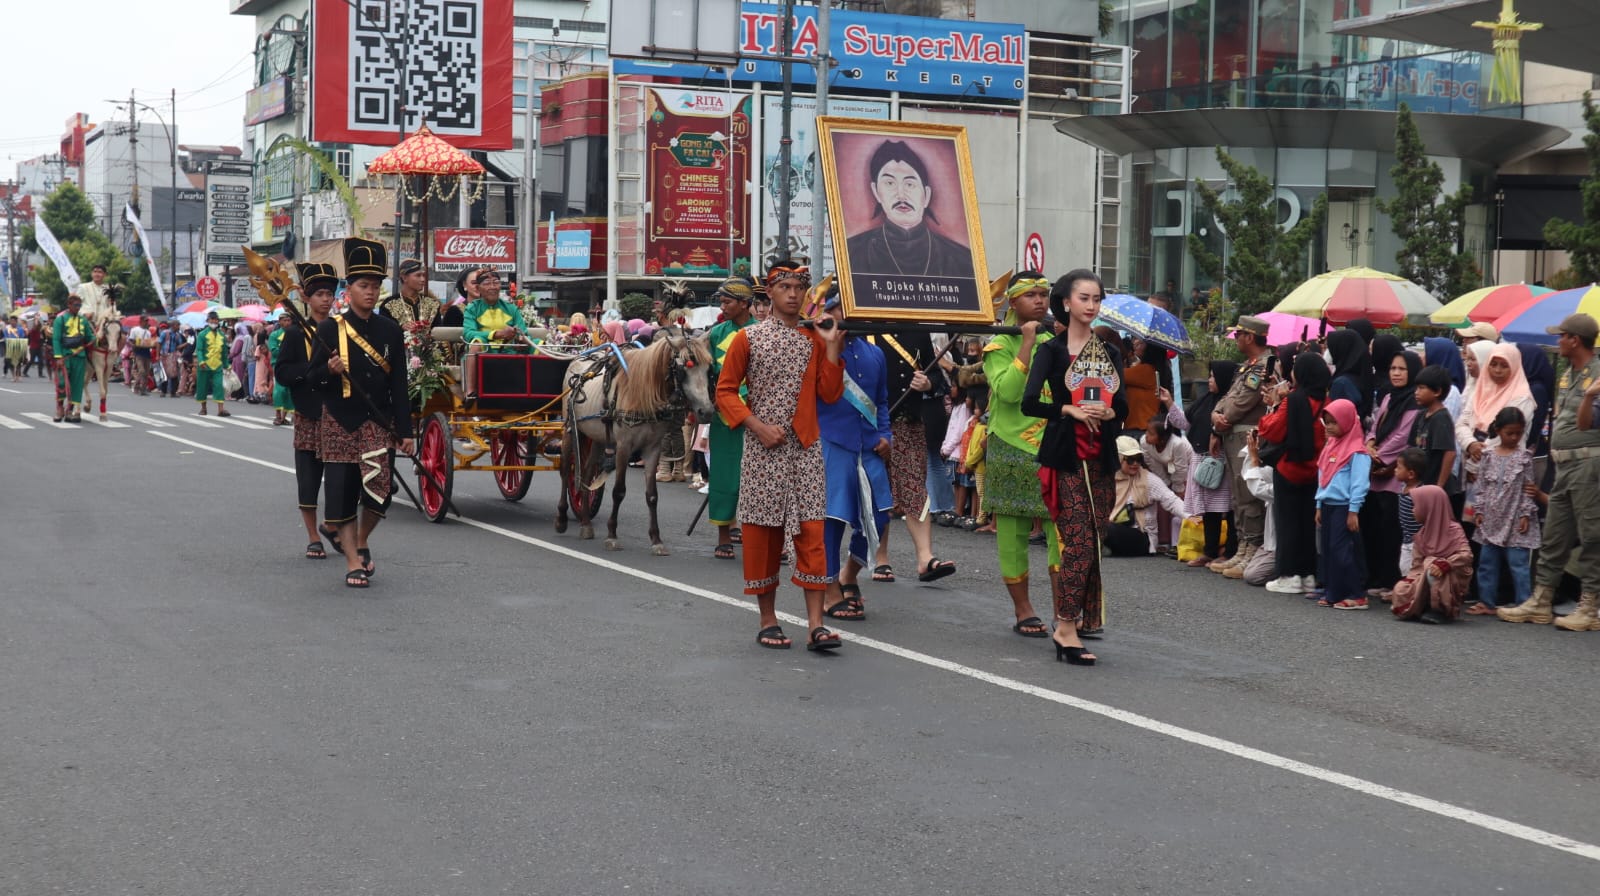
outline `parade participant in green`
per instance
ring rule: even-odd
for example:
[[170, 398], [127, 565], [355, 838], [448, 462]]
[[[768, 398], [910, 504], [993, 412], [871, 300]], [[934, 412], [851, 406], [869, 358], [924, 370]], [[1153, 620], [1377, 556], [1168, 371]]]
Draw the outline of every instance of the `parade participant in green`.
[[[1042, 325], [1049, 312], [1051, 283], [1040, 272], [1022, 271], [1013, 278], [1005, 293], [1010, 305], [1002, 324], [1021, 328], [1021, 335], [995, 335], [983, 349], [985, 375], [990, 385], [989, 434], [985, 448], [986, 475], [984, 509], [995, 516], [1001, 578], [1013, 602], [1016, 620], [1012, 630], [1025, 637], [1046, 638], [1051, 629], [1034, 613], [1029, 592], [1029, 533], [1034, 521], [1050, 517], [1042, 497], [1037, 456], [1046, 421], [1024, 415], [1021, 404], [1037, 348], [1055, 336], [1051, 328]], [[1045, 526], [1049, 559], [1061, 556], [1055, 526]]]
[[[288, 415], [294, 408], [291, 394], [285, 385], [274, 374], [272, 392], [272, 403], [275, 413], [273, 424], [278, 426], [289, 425], [290, 421]], [[282, 343], [289, 324], [286, 320], [276, 327], [267, 338], [267, 346], [270, 362], [275, 369], [280, 357]]]
[[218, 416], [225, 417], [232, 416], [224, 404], [224, 371], [229, 362], [230, 337], [221, 329], [218, 312], [210, 311], [207, 315], [205, 326], [196, 334], [194, 355], [196, 379], [195, 395], [200, 407], [198, 415], [207, 415], [207, 398], [214, 398], [218, 406]]
[[[710, 471], [708, 494], [708, 516], [717, 531], [717, 543], [714, 556], [721, 559], [735, 559], [733, 525], [737, 511], [744, 436], [730, 429], [719, 412], [709, 421]], [[754, 287], [746, 278], [734, 277], [723, 282], [713, 296], [720, 302], [723, 320], [711, 327], [708, 339], [712, 355], [711, 384], [713, 391], [726, 354], [736, 334], [753, 323], [752, 305], [757, 293]]]
[[[407, 387], [406, 355], [402, 331], [397, 323], [374, 312], [387, 266], [382, 243], [351, 237], [343, 245], [349, 312], [322, 321], [317, 328], [318, 354], [330, 376], [323, 397], [323, 416], [319, 431], [319, 455], [325, 465], [326, 520], [337, 528], [347, 559], [346, 587], [366, 588], [375, 570], [369, 546], [370, 535], [385, 515], [392, 496], [393, 454], [397, 439], [403, 453], [413, 454], [412, 423]], [[321, 373], [313, 363], [312, 377]]]
[[93, 339], [91, 322], [80, 314], [82, 299], [75, 295], [67, 297], [67, 310], [56, 317], [53, 327], [52, 349], [58, 361], [58, 378], [66, 383], [65, 409], [59, 400], [54, 421], [81, 422], [80, 412], [87, 368], [87, 350]]
[[[284, 403], [293, 409], [293, 442], [299, 509], [308, 539], [305, 557], [312, 559], [326, 558], [321, 539], [326, 538], [343, 554], [342, 545], [336, 529], [317, 528], [318, 499], [324, 477], [324, 464], [318, 455], [324, 391], [331, 378], [321, 360], [314, 364], [317, 353], [313, 335], [302, 330], [286, 315], [280, 328], [274, 335], [279, 341], [274, 353], [275, 405], [277, 390], [284, 390], [288, 396]], [[339, 278], [333, 266], [326, 264], [298, 264], [297, 269], [301, 295], [305, 298], [306, 321], [314, 328], [329, 316]]]
[[512, 301], [502, 301], [500, 294], [501, 282], [498, 272], [486, 268], [478, 272], [473, 281], [478, 291], [478, 297], [465, 308], [463, 320], [463, 339], [468, 345], [468, 355], [463, 366], [465, 392], [470, 397], [476, 395], [476, 363], [473, 357], [486, 349], [526, 343], [527, 337], [526, 325], [519, 309]]

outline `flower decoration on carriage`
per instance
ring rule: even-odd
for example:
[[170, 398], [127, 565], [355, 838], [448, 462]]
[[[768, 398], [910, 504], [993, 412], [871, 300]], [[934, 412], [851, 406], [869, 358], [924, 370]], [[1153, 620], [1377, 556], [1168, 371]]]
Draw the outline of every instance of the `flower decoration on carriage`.
[[448, 364], [444, 348], [433, 340], [431, 322], [417, 321], [403, 326], [404, 342], [409, 359], [407, 367], [408, 377], [408, 393], [413, 400], [419, 403], [426, 403], [434, 394], [448, 389], [456, 379]]

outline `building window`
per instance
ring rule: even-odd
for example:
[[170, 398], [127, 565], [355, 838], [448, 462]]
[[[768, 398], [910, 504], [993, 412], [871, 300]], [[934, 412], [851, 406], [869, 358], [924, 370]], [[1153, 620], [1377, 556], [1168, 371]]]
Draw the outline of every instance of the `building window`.
[[562, 20], [559, 28], [573, 31], [602, 34], [606, 32], [606, 25], [602, 22], [595, 22], [568, 20]]
[[334, 160], [336, 169], [340, 176], [348, 182], [351, 177], [352, 157], [352, 153], [350, 149], [336, 149], [334, 156]]

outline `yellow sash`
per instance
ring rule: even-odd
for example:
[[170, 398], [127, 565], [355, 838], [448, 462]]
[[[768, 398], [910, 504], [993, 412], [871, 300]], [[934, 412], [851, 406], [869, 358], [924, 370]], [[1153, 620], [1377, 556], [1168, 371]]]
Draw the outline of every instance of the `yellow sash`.
[[[333, 317], [338, 322], [340, 339], [340, 354], [347, 362], [350, 357], [349, 342], [353, 341], [387, 375], [391, 369], [389, 364], [340, 314]], [[342, 397], [350, 398], [351, 388], [348, 368], [342, 379]]]

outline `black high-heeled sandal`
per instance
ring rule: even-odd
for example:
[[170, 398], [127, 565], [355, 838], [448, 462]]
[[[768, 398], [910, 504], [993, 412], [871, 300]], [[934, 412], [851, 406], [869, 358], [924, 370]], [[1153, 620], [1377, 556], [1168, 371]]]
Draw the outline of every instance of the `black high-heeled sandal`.
[[1074, 665], [1087, 666], [1094, 666], [1097, 658], [1089, 654], [1088, 648], [1081, 646], [1069, 646], [1055, 643], [1056, 661]]

